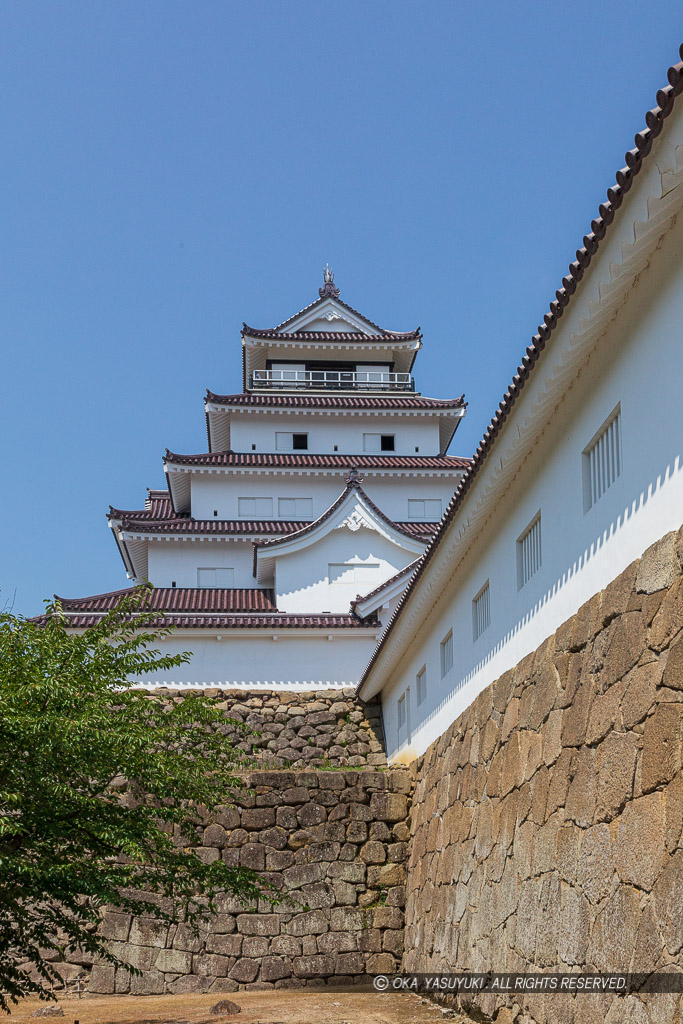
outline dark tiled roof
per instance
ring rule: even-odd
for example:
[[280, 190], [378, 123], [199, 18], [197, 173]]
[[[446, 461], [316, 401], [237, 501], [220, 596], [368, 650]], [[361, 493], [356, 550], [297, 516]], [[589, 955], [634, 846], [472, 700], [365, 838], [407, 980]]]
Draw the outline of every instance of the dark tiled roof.
[[[206, 588], [153, 588], [149, 587], [146, 608], [167, 612], [276, 612], [274, 592], [270, 589]], [[95, 612], [104, 613], [116, 607], [121, 599], [133, 593], [134, 587], [83, 598], [69, 599], [55, 597], [61, 604], [65, 613], [82, 612]]]
[[434, 399], [412, 394], [376, 395], [367, 394], [339, 395], [261, 394], [219, 395], [207, 390], [206, 401], [211, 403], [232, 406], [343, 409], [396, 409], [441, 410], [448, 411], [466, 406], [463, 394], [458, 398], [446, 400]]
[[[379, 621], [374, 617], [360, 619], [353, 615], [300, 615], [280, 613], [269, 615], [258, 614], [236, 615], [225, 614], [209, 615], [159, 615], [154, 621], [153, 626], [158, 629], [172, 627], [184, 629], [264, 629], [272, 630], [313, 628], [322, 630], [346, 628], [377, 630]], [[68, 615], [67, 620], [68, 626], [72, 628], [89, 628], [99, 623], [102, 618], [102, 613]], [[31, 620], [40, 625], [47, 621], [46, 616], [41, 616]]]
[[679, 49], [681, 61], [667, 70], [668, 85], [658, 91], [656, 97], [657, 105], [645, 114], [646, 126], [634, 136], [635, 147], [625, 153], [625, 166], [616, 172], [616, 183], [607, 189], [607, 202], [600, 204], [598, 215], [591, 223], [591, 231], [583, 237], [583, 244], [577, 251], [559, 288], [534, 336], [477, 449], [471, 464], [459, 483], [439, 527], [401, 598], [358, 684], [360, 688], [376, 660], [385, 642], [395, 625], [410, 594], [421, 577], [449, 526], [455, 516], [530, 375], [590, 264], [633, 183], [673, 107], [675, 99], [683, 90], [683, 43]]
[[[307, 526], [310, 521], [272, 520], [199, 520], [189, 517], [179, 516], [160, 521], [148, 515], [144, 510], [136, 513], [110, 513], [108, 517], [120, 521], [121, 528], [128, 531], [159, 535], [170, 534], [237, 535], [286, 535], [294, 533]], [[407, 521], [393, 523], [400, 531], [417, 538], [431, 537], [439, 523]]]
[[402, 342], [419, 341], [422, 336], [419, 328], [409, 332], [383, 332], [375, 334], [366, 334], [361, 331], [348, 332], [342, 331], [314, 331], [304, 330], [293, 332], [284, 332], [274, 329], [259, 329], [251, 327], [244, 323], [242, 332], [243, 336], [258, 339], [281, 341], [317, 341], [373, 343], [382, 342]]
[[[247, 628], [281, 629], [306, 628], [366, 628], [376, 630], [378, 623], [374, 615], [363, 619], [351, 614], [296, 615], [277, 612], [273, 590], [251, 589], [150, 588], [147, 607], [153, 611], [159, 611], [153, 622], [155, 628], [173, 627], [206, 629]], [[69, 627], [88, 628], [97, 624], [106, 613], [116, 608], [122, 598], [132, 593], [133, 587], [121, 590], [78, 599], [55, 599], [60, 601]], [[32, 621], [38, 624], [47, 623], [47, 615], [36, 616]]]
[[354, 601], [350, 602], [352, 607], [362, 602], [372, 598], [378, 595], [388, 587], [392, 585], [403, 577], [409, 577], [416, 569], [419, 559], [415, 559], [398, 572], [368, 593], [364, 595], [357, 595]]
[[325, 454], [242, 453], [229, 451], [184, 455], [174, 453], [167, 449], [164, 462], [179, 465], [229, 466], [249, 468], [254, 467], [288, 468], [377, 469], [426, 469], [463, 470], [469, 467], [470, 459], [451, 456], [393, 456]]

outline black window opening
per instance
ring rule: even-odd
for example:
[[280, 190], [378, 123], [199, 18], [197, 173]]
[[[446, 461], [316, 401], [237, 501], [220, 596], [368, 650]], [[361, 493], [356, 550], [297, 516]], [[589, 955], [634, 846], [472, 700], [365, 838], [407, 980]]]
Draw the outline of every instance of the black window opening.
[[292, 446], [293, 450], [308, 450], [308, 437], [307, 433], [293, 433], [292, 438]]
[[395, 451], [395, 435], [380, 435], [380, 451]]

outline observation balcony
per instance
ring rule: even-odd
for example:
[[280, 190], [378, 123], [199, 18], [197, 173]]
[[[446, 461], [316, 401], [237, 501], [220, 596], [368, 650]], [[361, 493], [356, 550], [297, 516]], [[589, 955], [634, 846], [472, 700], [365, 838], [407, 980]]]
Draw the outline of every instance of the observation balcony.
[[341, 370], [289, 370], [272, 369], [268, 370], [254, 370], [250, 377], [250, 388], [257, 390], [325, 390], [399, 392], [414, 392], [415, 388], [414, 379], [410, 373], [404, 372]]

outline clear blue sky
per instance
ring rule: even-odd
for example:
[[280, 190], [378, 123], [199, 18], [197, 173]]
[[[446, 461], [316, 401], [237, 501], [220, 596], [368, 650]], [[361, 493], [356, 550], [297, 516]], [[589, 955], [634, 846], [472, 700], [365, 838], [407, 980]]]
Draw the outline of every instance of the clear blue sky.
[[191, 0], [3, 0], [1, 61], [2, 333], [0, 601], [33, 615], [50, 595], [81, 596], [127, 585], [106, 521], [107, 507], [141, 508], [146, 486], [163, 487], [163, 448], [195, 453], [206, 449], [202, 396], [207, 386], [218, 392], [240, 391], [239, 325], [271, 326], [316, 298], [323, 264], [330, 260], [344, 299], [389, 329], [424, 328], [424, 348], [416, 368], [420, 391], [443, 398], [465, 391], [471, 405], [451, 452], [471, 455], [579, 243], [677, 54], [682, 18], [676, 4], [655, 7], [640, 0], [576, 2], [347, 2]]

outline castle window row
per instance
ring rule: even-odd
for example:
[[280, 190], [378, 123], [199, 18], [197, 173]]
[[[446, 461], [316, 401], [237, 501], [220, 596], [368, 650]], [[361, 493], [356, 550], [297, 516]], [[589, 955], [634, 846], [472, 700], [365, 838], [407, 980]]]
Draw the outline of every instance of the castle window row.
[[[622, 473], [623, 465], [621, 419], [621, 407], [617, 405], [581, 452], [584, 513], [588, 512], [615, 483]], [[521, 591], [542, 568], [543, 558], [541, 523], [541, 510], [538, 510], [516, 541], [517, 590]], [[475, 643], [492, 625], [490, 581], [487, 579], [472, 600], [472, 639]], [[440, 676], [443, 680], [452, 669], [454, 663], [453, 632], [451, 628], [440, 642], [439, 649]], [[441, 518], [441, 502], [409, 500], [409, 518]], [[427, 698], [427, 668], [424, 664], [415, 677], [417, 706], [421, 705]], [[406, 687], [398, 702], [409, 700], [410, 687]], [[408, 707], [404, 704], [404, 717], [410, 713]], [[433, 517], [429, 509], [433, 503]]]
[[[277, 499], [277, 517], [292, 520], [303, 520], [312, 519], [314, 515], [313, 499], [309, 497], [283, 497]], [[274, 514], [275, 502], [272, 497], [246, 497], [238, 497], [238, 517], [248, 519], [272, 519]], [[407, 520], [424, 521], [439, 521], [442, 514], [442, 499], [407, 499]], [[218, 516], [217, 508], [213, 515]]]

